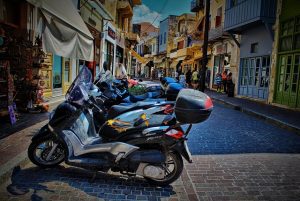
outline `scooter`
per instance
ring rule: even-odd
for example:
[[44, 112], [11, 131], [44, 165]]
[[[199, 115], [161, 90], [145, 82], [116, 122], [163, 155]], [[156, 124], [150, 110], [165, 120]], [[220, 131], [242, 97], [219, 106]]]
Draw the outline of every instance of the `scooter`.
[[[93, 97], [87, 94], [92, 85], [90, 71], [84, 66], [78, 76], [72, 84], [69, 89], [66, 96], [67, 102], [62, 103], [68, 105], [68, 111], [63, 112], [63, 116], [54, 114], [47, 125], [41, 129], [41, 131], [34, 136], [28, 150], [29, 159], [35, 164], [41, 167], [52, 167], [57, 165], [64, 161], [68, 164], [74, 166], [92, 170], [106, 172], [109, 170], [126, 175], [143, 177], [152, 184], [163, 186], [171, 183], [180, 177], [184, 165], [182, 158], [183, 156], [191, 164], [192, 158], [187, 145], [187, 136], [193, 124], [201, 122], [208, 118], [212, 110], [213, 106], [210, 98], [206, 95], [200, 92], [188, 89], [183, 90], [179, 93], [175, 107], [171, 106], [167, 102], [159, 104], [153, 103], [146, 105], [148, 103], [139, 103], [142, 105], [130, 106], [113, 106], [108, 115], [108, 119], [97, 133], [94, 126], [92, 108], [97, 108], [101, 110]], [[184, 124], [189, 124], [189, 128], [185, 131], [180, 127]]]

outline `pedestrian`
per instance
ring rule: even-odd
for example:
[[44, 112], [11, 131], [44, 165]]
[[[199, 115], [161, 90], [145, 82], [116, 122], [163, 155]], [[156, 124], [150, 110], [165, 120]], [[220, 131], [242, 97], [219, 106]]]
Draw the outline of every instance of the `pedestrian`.
[[220, 73], [217, 73], [216, 77], [215, 81], [216, 79], [217, 88], [217, 92], [221, 92], [222, 86], [222, 77]]
[[227, 85], [227, 70], [224, 70], [222, 74], [222, 81], [223, 85], [224, 93], [227, 93], [226, 87]]
[[191, 88], [191, 83], [192, 73], [190, 69], [188, 69], [188, 71], [186, 73], [186, 82], [189, 88], [190, 86]]
[[179, 74], [176, 70], [175, 72], [175, 78], [178, 82], [179, 80]]
[[186, 87], [186, 79], [184, 73], [182, 72], [180, 76], [179, 74], [179, 83], [184, 87]]
[[234, 85], [232, 79], [232, 73], [230, 72], [227, 76], [227, 92], [229, 97], [233, 97], [234, 91]]
[[117, 79], [127, 79], [127, 73], [125, 67], [122, 63], [123, 62], [119, 62], [117, 65], [116, 70], [116, 74], [115, 74]]
[[197, 89], [199, 82], [199, 75], [196, 69], [195, 68], [192, 74], [192, 81], [193, 89]]

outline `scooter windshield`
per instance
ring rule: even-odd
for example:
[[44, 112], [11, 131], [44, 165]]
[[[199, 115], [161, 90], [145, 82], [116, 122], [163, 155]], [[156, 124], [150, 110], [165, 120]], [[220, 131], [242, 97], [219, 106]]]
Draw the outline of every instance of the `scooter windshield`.
[[66, 94], [66, 100], [82, 105], [85, 99], [86, 101], [89, 97], [88, 98], [89, 91], [93, 85], [92, 80], [92, 75], [89, 69], [85, 66], [83, 66], [81, 70], [69, 88]]

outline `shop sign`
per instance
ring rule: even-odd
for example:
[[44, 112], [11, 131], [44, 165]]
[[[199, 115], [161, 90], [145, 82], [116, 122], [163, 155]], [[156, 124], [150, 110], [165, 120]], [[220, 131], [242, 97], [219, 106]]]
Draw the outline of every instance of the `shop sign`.
[[116, 36], [115, 31], [114, 32], [112, 28], [108, 26], [108, 34], [111, 38], [115, 40]]
[[116, 35], [116, 41], [117, 45], [118, 45], [123, 48], [125, 48], [125, 41], [124, 37], [121, 33], [117, 32]]

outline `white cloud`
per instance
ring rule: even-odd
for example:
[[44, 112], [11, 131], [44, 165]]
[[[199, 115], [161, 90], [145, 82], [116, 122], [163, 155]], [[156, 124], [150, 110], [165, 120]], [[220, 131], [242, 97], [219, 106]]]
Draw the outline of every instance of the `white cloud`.
[[157, 27], [158, 27], [161, 20], [162, 15], [157, 12], [151, 10], [145, 5], [144, 4], [134, 7], [133, 23], [148, 22], [152, 23], [155, 19], [155, 22], [152, 24]]

